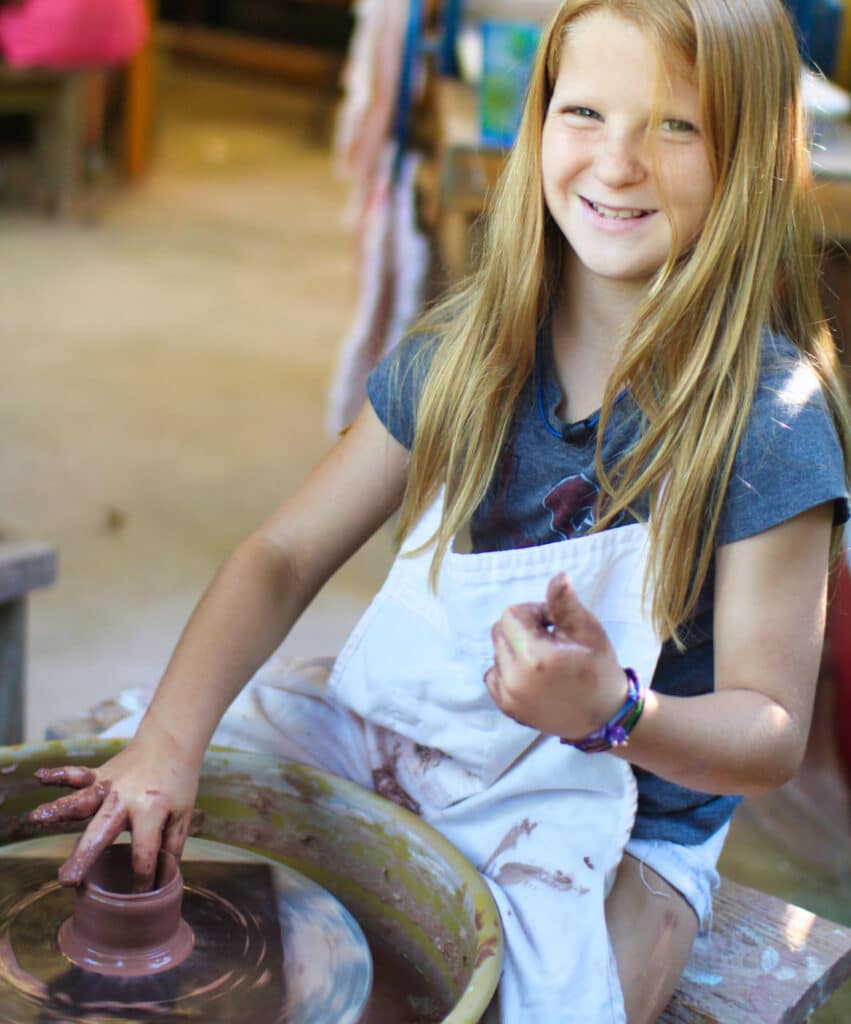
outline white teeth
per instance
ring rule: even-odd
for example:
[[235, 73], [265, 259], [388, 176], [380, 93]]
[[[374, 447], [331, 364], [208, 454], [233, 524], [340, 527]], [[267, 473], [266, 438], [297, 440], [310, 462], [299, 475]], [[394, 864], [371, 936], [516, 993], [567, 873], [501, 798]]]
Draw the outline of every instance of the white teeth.
[[636, 209], [615, 209], [599, 205], [593, 202], [589, 201], [589, 203], [595, 212], [608, 219], [632, 219], [642, 217], [646, 215], [647, 211]]

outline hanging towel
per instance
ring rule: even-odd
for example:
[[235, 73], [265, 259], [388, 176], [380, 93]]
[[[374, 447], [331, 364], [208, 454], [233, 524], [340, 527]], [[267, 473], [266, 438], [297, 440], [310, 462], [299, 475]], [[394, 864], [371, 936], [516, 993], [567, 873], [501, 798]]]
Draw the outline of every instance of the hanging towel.
[[353, 184], [346, 217], [354, 231], [360, 271], [360, 294], [350, 330], [342, 342], [330, 389], [327, 427], [333, 437], [351, 423], [364, 403], [366, 377], [381, 357], [394, 348], [421, 309], [430, 263], [430, 247], [416, 224], [415, 183], [419, 159], [416, 154], [399, 151], [394, 132], [411, 5], [407, 0], [361, 0], [355, 11], [357, 19], [344, 76], [346, 94], [338, 119], [335, 147], [337, 167]]
[[403, 157], [398, 181], [394, 183], [392, 170], [395, 162], [395, 145], [387, 144], [364, 213], [359, 252], [361, 275], [360, 295], [353, 323], [341, 346], [331, 386], [327, 424], [331, 435], [339, 433], [356, 417], [366, 397], [366, 378], [379, 359], [394, 348], [418, 313], [422, 303], [430, 262], [429, 244], [417, 227], [415, 209], [415, 177], [420, 157], [411, 153]]

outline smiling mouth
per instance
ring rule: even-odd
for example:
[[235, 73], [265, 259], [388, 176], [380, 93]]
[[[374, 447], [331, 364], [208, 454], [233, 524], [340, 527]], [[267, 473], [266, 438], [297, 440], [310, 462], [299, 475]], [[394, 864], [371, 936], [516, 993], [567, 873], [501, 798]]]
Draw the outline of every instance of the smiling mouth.
[[638, 208], [612, 207], [593, 202], [583, 196], [582, 201], [596, 213], [603, 218], [613, 220], [633, 220], [647, 217], [657, 212], [652, 209], [647, 210]]

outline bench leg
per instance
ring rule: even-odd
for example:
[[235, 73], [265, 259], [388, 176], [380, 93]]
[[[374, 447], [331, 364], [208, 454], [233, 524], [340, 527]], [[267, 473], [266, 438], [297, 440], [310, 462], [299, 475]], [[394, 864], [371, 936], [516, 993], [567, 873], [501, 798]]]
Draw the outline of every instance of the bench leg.
[[55, 97], [48, 110], [38, 120], [36, 141], [37, 153], [41, 177], [45, 184], [45, 203], [51, 212], [61, 215], [68, 212], [72, 198], [78, 188], [82, 140], [81, 84], [79, 75], [69, 75], [58, 89]]
[[24, 694], [26, 627], [26, 599], [19, 599], [0, 604], [0, 745], [16, 744], [23, 742], [24, 720]]

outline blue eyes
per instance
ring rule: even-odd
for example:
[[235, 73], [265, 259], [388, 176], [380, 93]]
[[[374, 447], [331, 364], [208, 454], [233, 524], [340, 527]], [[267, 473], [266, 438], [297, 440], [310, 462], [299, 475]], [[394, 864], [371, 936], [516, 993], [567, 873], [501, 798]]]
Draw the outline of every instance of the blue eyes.
[[663, 130], [673, 132], [695, 132], [697, 129], [692, 123], [687, 121], [673, 118], [666, 118], [661, 123]]
[[[699, 129], [692, 123], [682, 118], [663, 118], [660, 123], [662, 130], [667, 133], [696, 133]], [[591, 108], [579, 106], [564, 107], [563, 113], [584, 120], [603, 121], [603, 116]]]
[[566, 108], [565, 113], [574, 115], [581, 118], [595, 119], [602, 120], [599, 114], [590, 108], [584, 107], [571, 107]]

